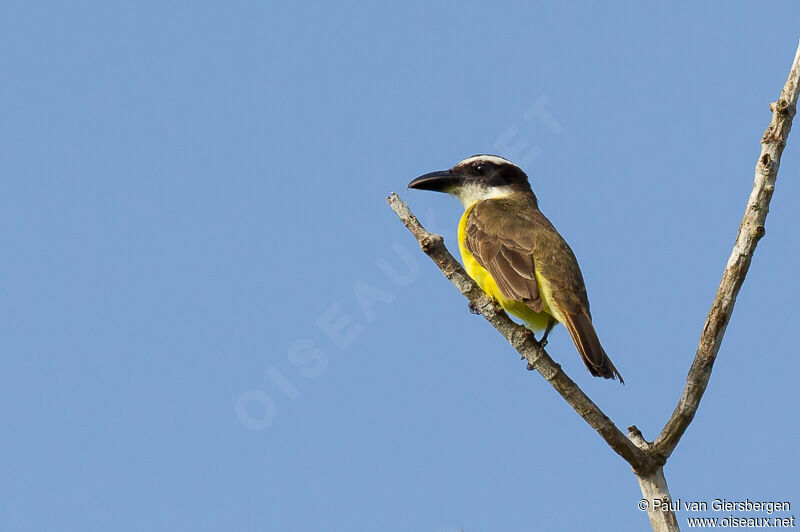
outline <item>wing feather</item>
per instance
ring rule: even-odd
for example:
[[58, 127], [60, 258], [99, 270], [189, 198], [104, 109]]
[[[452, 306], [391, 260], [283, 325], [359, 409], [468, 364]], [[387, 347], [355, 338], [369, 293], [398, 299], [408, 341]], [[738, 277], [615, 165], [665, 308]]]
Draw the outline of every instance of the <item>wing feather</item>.
[[466, 247], [482, 267], [486, 269], [495, 281], [503, 295], [509, 299], [523, 302], [536, 312], [542, 312], [542, 303], [535, 274], [535, 266], [533, 258], [533, 239], [526, 235], [520, 237], [518, 233], [525, 232], [524, 224], [514, 223], [510, 224], [504, 223], [504, 203], [494, 201], [485, 201], [475, 206], [468, 217], [466, 229]]
[[466, 228], [466, 247], [481, 266], [487, 270], [504, 296], [510, 299], [523, 302], [536, 312], [544, 310], [536, 274], [537, 270], [548, 283], [551, 296], [549, 307], [555, 306], [583, 361], [592, 375], [608, 378], [622, 378], [602, 347], [593, 325], [583, 278], [572, 250], [534, 203], [519, 203], [525, 200], [494, 199], [483, 201], [475, 205], [468, 216]]
[[542, 312], [543, 304], [536, 275], [537, 270], [548, 283], [552, 300], [547, 301], [550, 307], [555, 306], [583, 361], [592, 375], [608, 378], [622, 378], [602, 347], [592, 323], [584, 281], [573, 252], [549, 221], [538, 209], [535, 203], [519, 203], [525, 200], [494, 199], [483, 201], [475, 205], [468, 216], [466, 228], [466, 247], [480, 265], [488, 271], [505, 297], [523, 302], [536, 312]]

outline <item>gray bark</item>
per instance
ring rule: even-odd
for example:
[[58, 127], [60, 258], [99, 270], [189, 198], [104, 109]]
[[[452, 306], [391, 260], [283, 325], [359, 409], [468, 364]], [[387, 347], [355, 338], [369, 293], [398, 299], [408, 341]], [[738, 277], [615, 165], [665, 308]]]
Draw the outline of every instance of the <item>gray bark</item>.
[[606, 442], [613, 450], [631, 465], [637, 477], [653, 530], [657, 532], [679, 532], [678, 521], [668, 503], [672, 501], [663, 471], [663, 467], [693, 419], [706, 388], [739, 291], [748, 271], [755, 248], [765, 233], [765, 223], [774, 189], [781, 158], [792, 123], [800, 90], [800, 46], [798, 46], [788, 78], [777, 102], [770, 104], [772, 119], [761, 140], [762, 148], [755, 170], [755, 179], [734, 246], [704, 325], [698, 347], [679, 401], [669, 420], [653, 442], [646, 441], [638, 429], [631, 425], [627, 438], [618, 428], [545, 351], [528, 329], [512, 321], [503, 310], [482, 291], [445, 247], [442, 237], [427, 232], [396, 193], [388, 197], [389, 205], [417, 240], [422, 249], [470, 302], [511, 344], [527, 363], [527, 369], [534, 369], [544, 377], [564, 399]]

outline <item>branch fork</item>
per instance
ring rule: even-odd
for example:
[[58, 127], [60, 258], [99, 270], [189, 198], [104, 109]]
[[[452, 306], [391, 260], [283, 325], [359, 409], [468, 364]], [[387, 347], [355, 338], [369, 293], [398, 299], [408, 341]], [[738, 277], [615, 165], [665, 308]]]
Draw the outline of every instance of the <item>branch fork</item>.
[[421, 248], [470, 302], [470, 309], [475, 309], [504, 336], [527, 363], [527, 370], [534, 369], [544, 377], [573, 409], [599, 434], [614, 451], [630, 464], [639, 482], [643, 497], [650, 502], [647, 512], [655, 532], [680, 531], [673, 511], [653, 508], [652, 499], [671, 500], [663, 471], [664, 466], [694, 417], [704, 393], [739, 291], [748, 271], [755, 248], [765, 233], [765, 224], [781, 158], [795, 114], [800, 86], [800, 46], [798, 46], [789, 76], [777, 101], [770, 104], [771, 120], [761, 140], [761, 153], [756, 163], [754, 184], [738, 232], [734, 246], [704, 325], [695, 356], [679, 401], [668, 421], [653, 442], [648, 442], [635, 425], [629, 426], [627, 437], [562, 369], [549, 355], [530, 330], [512, 321], [499, 305], [483, 292], [446, 248], [442, 237], [427, 231], [396, 193], [392, 193], [387, 199], [389, 205], [417, 240]]

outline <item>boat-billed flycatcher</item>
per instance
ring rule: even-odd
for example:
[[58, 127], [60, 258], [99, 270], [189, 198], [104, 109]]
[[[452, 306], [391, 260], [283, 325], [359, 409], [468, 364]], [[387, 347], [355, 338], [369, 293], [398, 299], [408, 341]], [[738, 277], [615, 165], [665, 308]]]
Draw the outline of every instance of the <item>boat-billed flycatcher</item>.
[[506, 311], [521, 318], [531, 330], [545, 330], [541, 342], [545, 343], [550, 330], [558, 321], [565, 325], [584, 363], [592, 375], [623, 380], [601, 345], [592, 322], [583, 276], [572, 250], [546, 217], [539, 211], [537, 199], [530, 186], [527, 175], [516, 165], [501, 157], [490, 155], [476, 155], [463, 160], [449, 170], [428, 173], [412, 181], [409, 188], [450, 193], [458, 198], [465, 209], [458, 228], [458, 242], [466, 271], [487, 294], [497, 300]]

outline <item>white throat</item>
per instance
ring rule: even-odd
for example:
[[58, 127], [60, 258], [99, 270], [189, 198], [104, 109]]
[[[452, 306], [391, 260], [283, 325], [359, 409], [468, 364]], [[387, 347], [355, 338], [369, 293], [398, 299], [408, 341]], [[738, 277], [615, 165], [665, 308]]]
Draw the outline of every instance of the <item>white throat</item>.
[[478, 202], [489, 199], [507, 197], [513, 192], [510, 186], [489, 187], [476, 183], [466, 183], [451, 192], [452, 195], [456, 196], [464, 207], [466, 209]]

